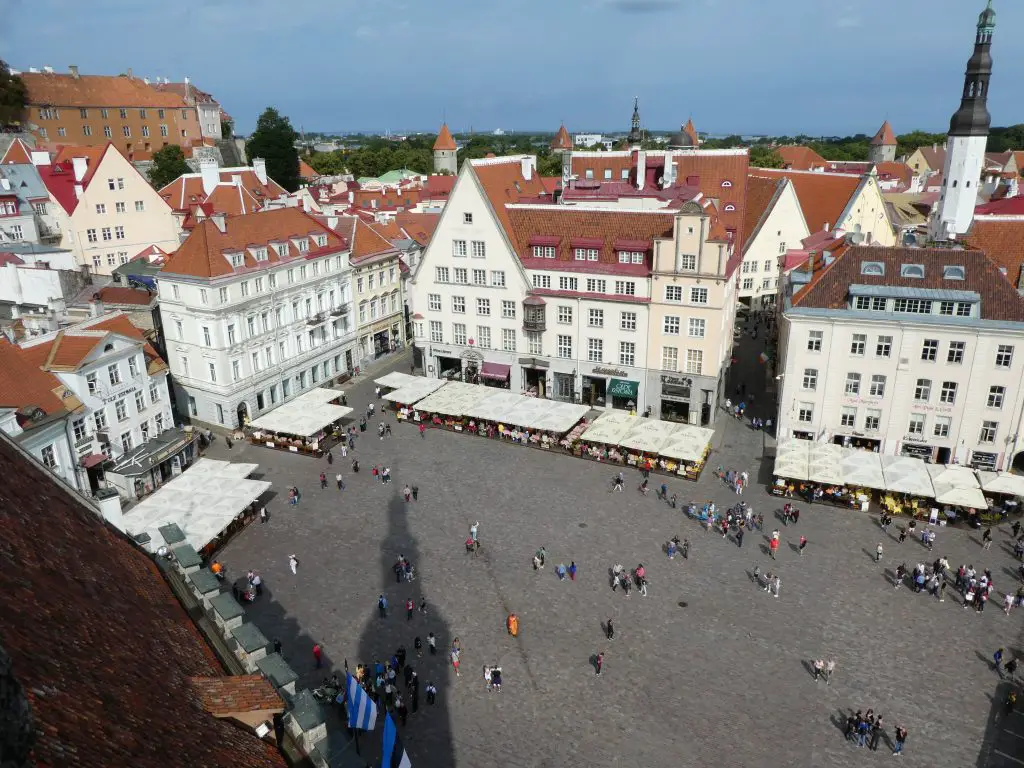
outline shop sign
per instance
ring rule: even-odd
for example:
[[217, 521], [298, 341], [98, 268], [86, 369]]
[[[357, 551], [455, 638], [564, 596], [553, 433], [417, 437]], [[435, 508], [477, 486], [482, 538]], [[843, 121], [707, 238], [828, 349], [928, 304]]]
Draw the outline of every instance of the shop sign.
[[905, 435], [903, 439], [904, 442], [923, 444], [926, 442], [921, 436], [917, 435]]
[[662, 392], [661, 397], [662, 401], [680, 402], [685, 403], [689, 403], [689, 397], [685, 397], [666, 394], [667, 393]]
[[467, 350], [461, 354], [459, 358], [472, 362], [481, 362], [484, 360], [484, 356], [476, 350]]
[[609, 382], [606, 392], [607, 396], [613, 396], [623, 398], [637, 398], [639, 382], [613, 378]]
[[432, 348], [433, 355], [438, 356], [453, 356], [453, 352], [451, 350], [444, 348]]
[[598, 366], [591, 371], [595, 374], [609, 376], [624, 377], [628, 376], [628, 372], [624, 370]]
[[688, 378], [669, 375], [661, 375], [660, 379], [663, 384], [667, 384], [680, 386], [688, 388], [692, 386], [692, 379]]
[[120, 391], [115, 394], [104, 397], [103, 400], [104, 404], [109, 404], [114, 402], [119, 399], [131, 394], [137, 390], [139, 386], [133, 385]]
[[541, 367], [545, 368], [549, 367], [549, 362], [545, 360], [541, 360], [536, 358], [518, 358], [518, 364], [527, 367], [539, 368]]

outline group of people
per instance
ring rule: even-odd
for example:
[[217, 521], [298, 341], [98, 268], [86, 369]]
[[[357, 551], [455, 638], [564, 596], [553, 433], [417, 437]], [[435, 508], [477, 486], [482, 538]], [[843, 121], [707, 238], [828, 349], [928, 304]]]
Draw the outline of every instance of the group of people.
[[648, 584], [646, 570], [641, 562], [636, 568], [631, 571], [627, 570], [620, 562], [612, 567], [611, 572], [611, 589], [616, 592], [618, 588], [622, 588], [626, 597], [630, 595], [632, 587], [635, 585], [642, 596], [647, 596], [648, 592]]
[[[877, 751], [879, 744], [885, 733], [882, 715], [875, 715], [872, 709], [868, 709], [865, 714], [861, 709], [847, 717], [845, 732], [846, 739], [856, 743], [858, 747], [866, 746], [873, 751]], [[893, 756], [901, 755], [907, 736], [907, 729], [901, 725], [896, 725], [893, 741]]]

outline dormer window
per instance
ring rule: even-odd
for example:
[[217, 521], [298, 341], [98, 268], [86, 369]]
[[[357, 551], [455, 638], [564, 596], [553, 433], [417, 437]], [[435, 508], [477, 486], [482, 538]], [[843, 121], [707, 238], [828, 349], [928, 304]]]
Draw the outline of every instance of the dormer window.
[[297, 246], [298, 251], [303, 253], [308, 252], [309, 248], [309, 243], [308, 239], [304, 238], [300, 238], [295, 241]]
[[232, 268], [239, 268], [244, 266], [244, 254], [239, 252], [235, 253], [225, 254], [231, 264]]
[[908, 278], [923, 279], [925, 275], [924, 266], [917, 264], [902, 264], [900, 272], [901, 277]]
[[731, 181], [727, 180], [723, 180], [721, 183], [721, 187], [724, 188], [730, 188], [733, 186]]
[[535, 258], [545, 258], [554, 259], [556, 255], [556, 248], [552, 246], [533, 245], [532, 248], [532, 256]]
[[268, 251], [266, 247], [259, 247], [251, 250], [254, 259], [258, 262], [263, 262], [268, 260]]
[[880, 262], [862, 262], [861, 267], [861, 275], [870, 276], [884, 276], [885, 272], [884, 264]]
[[621, 264], [643, 264], [644, 258], [644, 253], [640, 251], [618, 251], [618, 262]]
[[963, 266], [951, 265], [943, 267], [943, 277], [947, 280], [965, 280], [965, 270]]
[[288, 243], [277, 243], [273, 245], [273, 246], [278, 256], [283, 258], [289, 256], [289, 247]]
[[733, 212], [737, 209], [735, 205], [730, 203], [731, 204], [726, 204], [724, 207], [724, 211], [727, 212]]
[[327, 246], [327, 236], [323, 234], [319, 234], [314, 237], [317, 247], [322, 248]]

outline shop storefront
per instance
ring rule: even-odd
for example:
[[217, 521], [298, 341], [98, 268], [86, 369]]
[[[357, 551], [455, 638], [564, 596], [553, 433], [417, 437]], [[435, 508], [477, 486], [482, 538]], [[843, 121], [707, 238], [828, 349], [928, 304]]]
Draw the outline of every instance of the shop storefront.
[[605, 408], [609, 407], [622, 410], [632, 410], [638, 407], [639, 382], [627, 378], [630, 374], [625, 369], [597, 366], [581, 377], [582, 402], [596, 408]]
[[553, 372], [553, 384], [554, 392], [552, 398], [563, 402], [575, 402], [577, 397], [575, 385], [576, 374], [574, 370], [572, 373]]
[[551, 394], [550, 390], [552, 382], [549, 376], [549, 365], [547, 361], [534, 358], [519, 358], [518, 363], [521, 368], [523, 387], [525, 393], [534, 395], [540, 398], [549, 398]]
[[132, 501], [148, 495], [178, 475], [195, 460], [198, 454], [197, 447], [199, 432], [189, 427], [167, 430], [130, 452], [119, 457], [106, 471], [106, 481], [122, 496]]
[[666, 421], [690, 423], [690, 401], [692, 393], [692, 382], [690, 378], [667, 375], [660, 375], [661, 388], [660, 405], [660, 418]]
[[[833, 443], [844, 447], [855, 448], [865, 450], [879, 451], [881, 447], [881, 440], [868, 438], [858, 433], [853, 433], [849, 434], [835, 434], [832, 441]], [[809, 439], [813, 439], [813, 435]], [[793, 436], [796, 436], [796, 431]]]
[[996, 471], [998, 464], [999, 455], [995, 453], [976, 451], [972, 451], [969, 466], [974, 469], [985, 471]]
[[583, 404], [589, 405], [595, 408], [604, 408], [607, 404], [607, 380], [603, 377], [589, 376], [585, 375], [581, 377], [581, 392]]
[[607, 392], [613, 408], [624, 410], [636, 410], [638, 406], [638, 402], [639, 382], [626, 379], [611, 378], [608, 383]]
[[508, 389], [510, 385], [511, 365], [502, 363], [486, 361], [480, 363], [479, 372], [478, 376], [481, 384], [492, 387]]

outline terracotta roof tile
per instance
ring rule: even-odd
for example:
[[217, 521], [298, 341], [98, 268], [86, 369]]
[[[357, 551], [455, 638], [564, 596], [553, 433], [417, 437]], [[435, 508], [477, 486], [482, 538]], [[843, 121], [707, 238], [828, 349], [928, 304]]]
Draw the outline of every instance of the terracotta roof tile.
[[400, 212], [396, 216], [396, 222], [409, 239], [413, 240], [422, 247], [428, 245], [440, 219], [440, 214]]
[[[213, 220], [205, 219], [199, 223], [181, 246], [169, 256], [162, 271], [169, 275], [182, 275], [207, 278], [221, 277], [236, 272], [224, 255], [225, 251], [244, 253], [244, 266], [238, 269], [259, 269], [276, 265], [286, 260], [297, 261], [347, 249], [347, 241], [316, 219], [297, 208], [278, 208], [247, 215], [225, 218], [225, 232], [220, 232]], [[292, 245], [287, 258], [281, 259], [272, 247], [268, 247], [268, 261], [258, 263], [247, 249], [251, 245], [265, 246], [272, 241], [287, 239], [296, 234], [303, 236], [311, 232], [327, 234], [327, 245], [320, 249], [311, 241], [309, 252], [301, 253]]]
[[[928, 289], [951, 289], [977, 292], [981, 297], [981, 318], [989, 320], [1024, 322], [1024, 299], [986, 255], [979, 250], [931, 249], [867, 246], [850, 246], [830, 264], [818, 270], [810, 282], [793, 297], [793, 306], [829, 309], [845, 309], [848, 303], [848, 289], [851, 284]], [[925, 278], [901, 277], [902, 264], [924, 264]], [[868, 261], [884, 263], [884, 276], [862, 275], [861, 264]], [[945, 266], [964, 266], [965, 279], [954, 281], [944, 279], [943, 270]]]
[[1024, 195], [1019, 195], [1012, 197], [1006, 197], [998, 198], [993, 194], [993, 198], [990, 202], [977, 206], [975, 210], [975, 215], [1024, 216]]
[[321, 174], [316, 171], [304, 160], [300, 159], [299, 164], [299, 177], [306, 180], [314, 180], [319, 178]]
[[235, 724], [206, 714], [197, 701], [189, 677], [219, 675], [220, 666], [150, 558], [112, 528], [72, 493], [58, 487], [51, 474], [21, 454], [4, 434], [0, 439], [0, 523], [5, 561], [18, 566], [0, 568], [0, 616], [13, 620], [0, 621], [0, 645], [10, 654], [15, 674], [27, 695], [36, 731], [33, 765], [96, 768], [131, 765], [135, 768], [162, 768], [168, 765], [231, 766], [235, 768], [283, 768], [286, 764], [275, 748]]
[[968, 246], [982, 250], [1000, 269], [1005, 271], [1007, 279], [1014, 285], [1021, 285], [1024, 265], [1024, 216], [995, 219], [984, 217], [975, 217], [972, 226], [964, 238]]
[[471, 166], [484, 191], [497, 217], [506, 231], [510, 231], [509, 219], [506, 210], [506, 204], [524, 202], [544, 202], [550, 199], [539, 176], [534, 169], [528, 181], [523, 175], [520, 155], [480, 161], [472, 161]]
[[809, 228], [812, 233], [828, 228], [833, 228], [860, 184], [861, 178], [853, 175], [768, 169], [756, 169], [759, 175], [778, 178], [787, 177], [792, 182]]
[[[183, 175], [159, 190], [158, 194], [176, 211], [186, 211], [193, 205], [205, 202], [208, 197], [204, 191], [201, 174], [196, 173]], [[268, 178], [267, 183], [263, 185], [252, 168], [222, 168], [219, 172], [220, 182], [218, 188], [222, 185], [232, 186], [234, 177], [238, 177], [241, 184], [253, 198], [264, 202], [288, 193], [272, 179]]]
[[550, 148], [553, 150], [572, 150], [572, 141], [563, 123], [562, 124], [551, 141]]
[[31, 163], [31, 149], [21, 138], [15, 138], [8, 146], [2, 158], [0, 158], [0, 164], [24, 164]]
[[184, 100], [177, 94], [158, 90], [141, 79], [127, 76], [81, 75], [77, 78], [69, 74], [23, 72], [20, 76], [27, 89], [27, 104], [32, 105], [67, 107], [132, 107], [181, 108], [186, 106]]
[[374, 229], [374, 225], [365, 222], [358, 218], [352, 217], [346, 217], [352, 222], [353, 230], [350, 263], [356, 265], [364, 260], [390, 252], [396, 252], [391, 242]]
[[939, 145], [935, 147], [927, 146], [923, 146], [919, 148], [921, 153], [929, 167], [933, 171], [943, 172], [945, 163], [946, 153], [946, 149], [945, 145]]
[[894, 146], [898, 144], [896, 137], [889, 121], [885, 120], [880, 128], [871, 141], [871, 145]]
[[284, 702], [271, 683], [260, 674], [228, 676], [195, 676], [190, 678], [189, 682], [204, 710], [216, 717], [225, 717], [237, 713], [262, 712], [281, 712], [285, 710]]
[[441, 151], [439, 150], [452, 151], [457, 150], [457, 146], [449, 130], [447, 123], [443, 123], [433, 146], [433, 151]]
[[97, 293], [99, 300], [107, 304], [116, 304], [148, 306], [156, 299], [156, 295], [146, 290], [111, 285], [101, 288]]
[[689, 119], [682, 130], [690, 139], [693, 147], [698, 147], [700, 143], [699, 135], [691, 119]]
[[879, 162], [875, 166], [875, 170], [880, 180], [894, 179], [898, 181], [898, 189], [901, 191], [909, 188], [913, 179], [914, 172], [906, 163], [894, 161]]
[[[143, 342], [143, 352], [147, 362], [147, 369], [151, 374], [168, 367], [140, 329], [133, 324], [127, 315], [119, 311], [86, 320], [52, 335], [27, 340], [23, 347], [25, 355], [43, 370], [70, 371], [77, 370], [93, 350], [106, 339], [106, 333], [115, 333]], [[108, 288], [103, 290], [128, 291], [136, 292], [128, 288]]]
[[747, 176], [743, 226], [744, 248], [750, 245], [753, 235], [768, 213], [772, 202], [784, 185], [785, 180], [754, 175], [753, 171]]
[[423, 196], [427, 198], [434, 199], [441, 197], [447, 197], [451, 192], [454, 187], [457, 176], [445, 174], [434, 174], [428, 176]]
[[18, 408], [33, 406], [41, 408], [49, 415], [69, 410], [60, 396], [65, 389], [56, 376], [40, 369], [37, 357], [0, 337], [0, 408]]
[[795, 146], [778, 146], [775, 151], [779, 154], [783, 161], [784, 167], [788, 169], [806, 171], [825, 167], [827, 162], [823, 157], [810, 147], [799, 145]]

